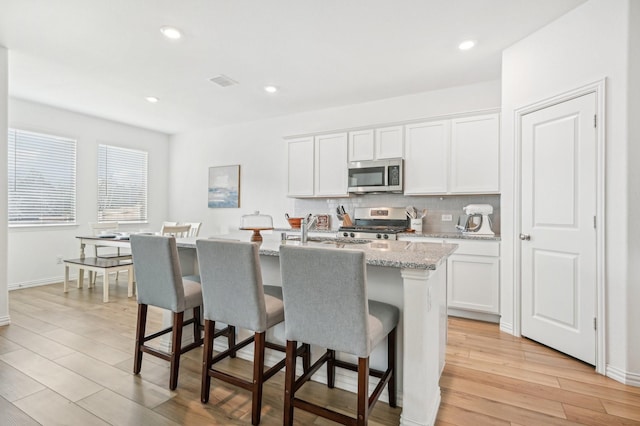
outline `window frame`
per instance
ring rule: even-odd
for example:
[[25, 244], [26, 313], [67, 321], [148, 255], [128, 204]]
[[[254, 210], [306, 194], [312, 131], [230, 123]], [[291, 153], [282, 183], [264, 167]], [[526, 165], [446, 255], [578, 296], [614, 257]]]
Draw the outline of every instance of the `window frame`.
[[[21, 228], [50, 227], [61, 227], [76, 226], [78, 218], [77, 194], [78, 186], [77, 164], [78, 154], [78, 142], [76, 138], [57, 134], [47, 130], [46, 131], [31, 129], [26, 126], [13, 126], [9, 125], [7, 131], [7, 227], [12, 229]], [[18, 145], [20, 138], [24, 139], [29, 137], [42, 139], [42, 145], [37, 146], [37, 155], [49, 159], [54, 158], [58, 155], [61, 160], [64, 154], [69, 154], [69, 162], [63, 165], [60, 159], [60, 169], [46, 169], [47, 173], [60, 176], [70, 165], [71, 169], [69, 180], [61, 187], [71, 194], [65, 199], [68, 204], [72, 205], [68, 220], [28, 220], [20, 221], [12, 220], [12, 194], [17, 191], [11, 189], [11, 185], [16, 186], [20, 173], [25, 173], [23, 169], [30, 166], [29, 160], [20, 159], [19, 154], [23, 156], [27, 148], [23, 148], [21, 153]], [[70, 143], [73, 148], [50, 150], [46, 153], [46, 143], [53, 141]], [[36, 193], [42, 197], [50, 196], [54, 191], [43, 191]], [[64, 200], [58, 204], [58, 210], [64, 210]], [[63, 215], [58, 215], [57, 218], [63, 218]], [[27, 189], [26, 185], [22, 192]]]
[[[148, 205], [149, 191], [149, 152], [142, 149], [127, 147], [106, 142], [99, 142], [97, 149], [97, 167], [96, 171], [97, 179], [97, 220], [99, 223], [110, 222], [116, 222], [124, 224], [133, 224], [148, 223], [149, 203]], [[134, 218], [128, 218], [124, 216], [112, 213], [106, 213], [103, 211], [111, 205], [104, 200], [103, 197], [109, 197], [109, 187], [115, 184], [123, 185], [131, 181], [109, 183], [109, 178], [116, 171], [122, 173], [126, 173], [126, 167], [122, 170], [122, 158], [117, 158], [126, 155], [134, 155], [143, 153], [144, 157], [139, 159], [144, 166], [143, 181], [139, 183], [143, 192], [142, 198], [137, 201], [142, 202], [142, 208], [143, 214]], [[110, 151], [116, 161], [112, 166], [109, 165], [109, 157]], [[126, 209], [125, 205], [115, 203], [115, 208]], [[103, 151], [108, 158], [102, 159]], [[101, 186], [105, 180], [106, 189]], [[116, 192], [117, 195], [121, 195], [126, 192]], [[115, 171], [110, 167], [116, 167]], [[107, 174], [103, 178], [103, 173]], [[105, 162], [104, 166], [101, 162]]]

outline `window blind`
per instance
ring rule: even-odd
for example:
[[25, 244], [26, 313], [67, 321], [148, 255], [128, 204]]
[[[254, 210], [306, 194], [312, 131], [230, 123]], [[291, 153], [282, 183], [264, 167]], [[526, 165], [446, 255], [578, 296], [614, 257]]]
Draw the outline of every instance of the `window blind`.
[[66, 138], [14, 129], [8, 129], [8, 226], [29, 225], [74, 224], [76, 219], [76, 141]]
[[147, 222], [147, 178], [148, 156], [147, 152], [108, 145], [100, 144], [98, 148], [98, 221], [141, 222]]

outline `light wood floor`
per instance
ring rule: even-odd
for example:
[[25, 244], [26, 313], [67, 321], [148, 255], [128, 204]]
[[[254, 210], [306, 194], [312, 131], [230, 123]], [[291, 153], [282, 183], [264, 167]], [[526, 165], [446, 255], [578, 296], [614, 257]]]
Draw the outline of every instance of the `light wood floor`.
[[[201, 348], [185, 355], [182, 361], [178, 389], [174, 392], [168, 391], [168, 363], [145, 354], [141, 375], [131, 374], [136, 310], [135, 300], [126, 298], [126, 285], [123, 279], [117, 289], [112, 282], [110, 303], [103, 305], [100, 282], [95, 289], [72, 290], [64, 296], [61, 284], [14, 291], [9, 294], [11, 325], [0, 328], [0, 425], [62, 424], [69, 425], [175, 425], [225, 425], [250, 424], [250, 398], [248, 392], [214, 381], [209, 404], [203, 405], [199, 399], [200, 384]], [[446, 368], [441, 380], [442, 400], [437, 425], [540, 425], [573, 424], [606, 425], [640, 425], [640, 388], [628, 387], [594, 373], [593, 368], [526, 339], [519, 339], [499, 331], [497, 325], [450, 318]], [[266, 384], [262, 415], [262, 425], [278, 425], [282, 423], [283, 373], [278, 374]], [[352, 413], [355, 402], [353, 394], [312, 383], [306, 391], [308, 396], [345, 412]], [[401, 411], [379, 402], [370, 421], [370, 425], [397, 425]], [[296, 422], [300, 425], [327, 425], [332, 423], [296, 410]], [[249, 362], [238, 359], [224, 365], [230, 371], [251, 375]], [[161, 319], [159, 311], [150, 310], [151, 327], [159, 328]]]

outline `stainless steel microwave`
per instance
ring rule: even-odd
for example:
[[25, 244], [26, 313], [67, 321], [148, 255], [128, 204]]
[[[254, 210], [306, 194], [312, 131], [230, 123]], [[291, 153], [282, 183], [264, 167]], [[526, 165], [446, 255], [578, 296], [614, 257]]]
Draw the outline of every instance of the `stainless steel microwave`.
[[351, 193], [367, 193], [386, 192], [403, 193], [403, 160], [400, 158], [392, 159], [350, 162], [348, 166], [348, 191]]

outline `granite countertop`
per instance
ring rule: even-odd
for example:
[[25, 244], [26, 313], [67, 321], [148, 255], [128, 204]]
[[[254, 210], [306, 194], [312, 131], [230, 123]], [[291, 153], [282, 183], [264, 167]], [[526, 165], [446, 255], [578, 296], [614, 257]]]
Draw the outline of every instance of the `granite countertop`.
[[[399, 237], [414, 237], [435, 238], [456, 239], [477, 240], [496, 241], [500, 241], [501, 239], [500, 235], [495, 235], [491, 236], [471, 234], [464, 234], [460, 232], [429, 232], [423, 233], [407, 232], [403, 232], [398, 234]], [[286, 232], [290, 234], [293, 233], [300, 233], [300, 229], [284, 228], [274, 228], [273, 233]], [[330, 230], [310, 229], [309, 232], [318, 233], [325, 233], [333, 235], [337, 235], [338, 231], [337, 229]]]
[[478, 235], [470, 233], [464, 234], [460, 232], [449, 232], [429, 233], [425, 233], [406, 232], [398, 234], [398, 236], [433, 238], [456, 239], [476, 240], [493, 241], [500, 241], [501, 239], [500, 235]]
[[[330, 249], [363, 250], [365, 253], [367, 265], [400, 268], [435, 270], [457, 249], [457, 245], [453, 244], [401, 241], [380, 241], [354, 240], [361, 243], [355, 243], [351, 240], [331, 239], [320, 239], [312, 238], [304, 246]], [[300, 246], [300, 241], [288, 240], [282, 243], [279, 235], [263, 235], [263, 241], [260, 245], [260, 254], [268, 256], [279, 256], [279, 249], [282, 244]], [[230, 239], [244, 241], [249, 241], [252, 232], [240, 232], [214, 236], [214, 238]], [[196, 237], [176, 239], [178, 247], [189, 248], [195, 248]]]

